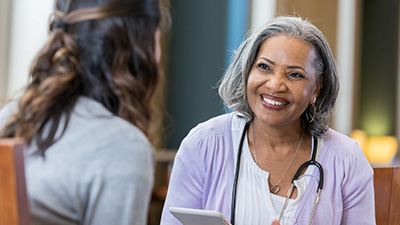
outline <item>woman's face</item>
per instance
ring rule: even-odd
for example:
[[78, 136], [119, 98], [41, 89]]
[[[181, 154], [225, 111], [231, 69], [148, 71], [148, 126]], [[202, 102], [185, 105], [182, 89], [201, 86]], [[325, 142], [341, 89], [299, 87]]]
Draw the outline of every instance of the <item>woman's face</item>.
[[249, 74], [247, 85], [247, 98], [250, 106], [255, 115], [255, 120], [259, 120], [264, 124], [275, 127], [291, 126], [301, 122], [300, 116], [305, 110], [308, 104], [312, 103], [312, 98], [318, 96], [319, 86], [316, 81], [316, 72], [314, 65], [316, 54], [312, 46], [299, 39], [282, 34], [275, 36], [271, 37], [264, 41], [255, 60], [255, 62]]

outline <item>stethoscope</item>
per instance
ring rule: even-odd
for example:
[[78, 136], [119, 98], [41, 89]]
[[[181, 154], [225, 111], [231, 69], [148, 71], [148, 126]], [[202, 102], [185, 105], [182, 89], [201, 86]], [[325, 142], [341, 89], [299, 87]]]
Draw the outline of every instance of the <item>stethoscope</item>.
[[[313, 148], [311, 160], [307, 161], [301, 165], [295, 174], [291, 182], [291, 186], [289, 190], [283, 207], [280, 214], [279, 218], [279, 222], [280, 222], [283, 214], [287, 206], [288, 201], [293, 191], [295, 186], [294, 181], [298, 179], [302, 172], [307, 166], [312, 165], [316, 166], [319, 171], [319, 178], [317, 191], [310, 219], [308, 224], [311, 224], [314, 215], [315, 209], [319, 199], [320, 192], [323, 187], [324, 179], [324, 175], [322, 166], [315, 160], [318, 147], [318, 139], [314, 136]], [[232, 194], [231, 217], [231, 225], [235, 225], [235, 218], [236, 198], [237, 186], [240, 167], [240, 164], [244, 139], [246, 135], [246, 132], [251, 122], [247, 122], [243, 130], [241, 137], [237, 155], [237, 159], [234, 178]]]

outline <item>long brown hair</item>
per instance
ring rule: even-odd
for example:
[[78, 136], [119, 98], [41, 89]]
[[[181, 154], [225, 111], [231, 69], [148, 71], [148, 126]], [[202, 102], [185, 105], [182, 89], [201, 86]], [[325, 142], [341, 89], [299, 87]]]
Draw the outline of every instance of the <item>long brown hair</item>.
[[158, 65], [155, 58], [155, 44], [154, 35], [159, 26], [160, 18], [160, 8], [158, 0], [57, 0], [54, 19], [50, 26], [51, 33], [48, 42], [40, 52], [34, 62], [30, 72], [30, 81], [25, 92], [19, 101], [17, 112], [7, 122], [0, 133], [1, 137], [23, 137], [29, 145], [34, 140], [41, 154], [62, 136], [55, 135], [58, 129], [66, 130], [70, 116], [77, 99], [81, 96], [86, 96], [100, 102], [111, 112], [136, 126], [147, 135], [152, 114], [150, 101], [159, 77]]

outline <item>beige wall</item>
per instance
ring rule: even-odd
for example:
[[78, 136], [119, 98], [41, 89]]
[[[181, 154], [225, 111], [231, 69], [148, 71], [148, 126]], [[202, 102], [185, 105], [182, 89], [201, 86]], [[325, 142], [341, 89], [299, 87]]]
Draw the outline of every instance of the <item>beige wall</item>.
[[338, 0], [277, 0], [276, 5], [276, 10], [278, 15], [292, 15], [301, 16], [302, 18], [306, 18], [321, 30], [326, 36], [334, 54], [335, 54], [336, 45], [337, 23], [337, 16]]
[[5, 100], [6, 94], [7, 88], [6, 90], [7, 78], [8, 50], [9, 50], [8, 45], [9, 36], [10, 6], [10, 1], [8, 0], [1, 0], [0, 3], [0, 58], [0, 107], [1, 107]]
[[29, 73], [31, 65], [36, 55], [48, 39], [49, 18], [53, 8], [53, 0], [36, 0], [32, 1], [28, 0], [10, 0], [11, 5], [10, 24], [10, 37], [9, 42], [8, 65], [7, 96], [14, 98], [21, 95], [24, 88], [28, 81]]
[[276, 0], [252, 0], [250, 5], [251, 9], [250, 18], [250, 28], [254, 30], [256, 30], [263, 26], [266, 22], [275, 17]]

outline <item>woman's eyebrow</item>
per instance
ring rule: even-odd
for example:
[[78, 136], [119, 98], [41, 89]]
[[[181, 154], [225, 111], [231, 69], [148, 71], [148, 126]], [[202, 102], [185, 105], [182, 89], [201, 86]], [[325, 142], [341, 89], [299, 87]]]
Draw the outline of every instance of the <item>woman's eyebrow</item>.
[[264, 59], [265, 60], [273, 65], [276, 65], [274, 64], [276, 63], [271, 60], [264, 57], [261, 57], [257, 60]]
[[[288, 69], [300, 69], [304, 71], [305, 72], [306, 72], [304, 68], [300, 66], [292, 65], [287, 66]], [[275, 65], [275, 62], [265, 57], [260, 57], [258, 60], [262, 59], [268, 62], [273, 65]]]
[[289, 69], [300, 69], [304, 71], [306, 73], [305, 69], [303, 67], [294, 65], [290, 65], [286, 67]]

